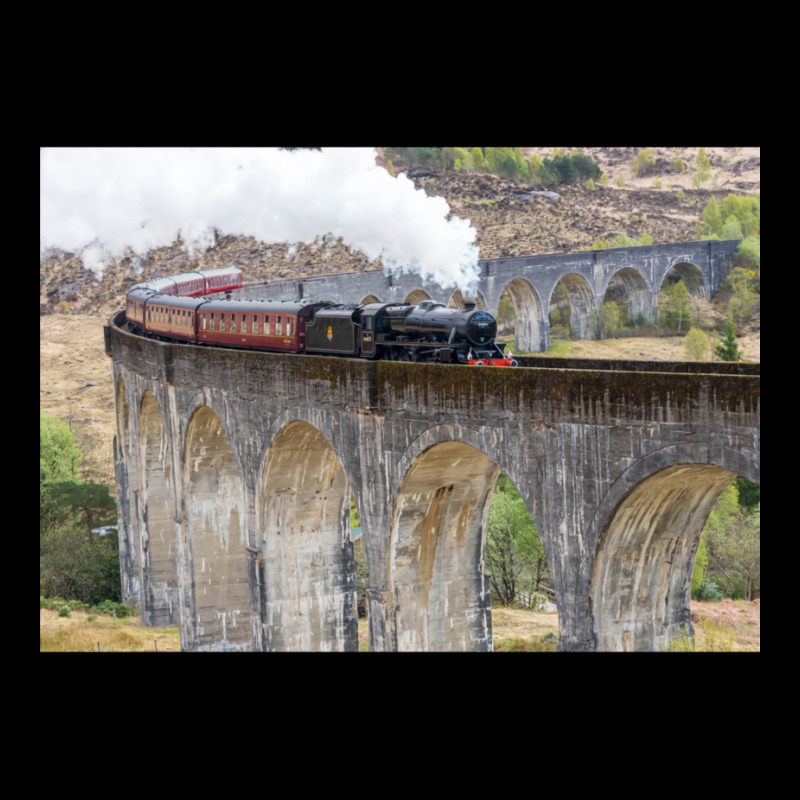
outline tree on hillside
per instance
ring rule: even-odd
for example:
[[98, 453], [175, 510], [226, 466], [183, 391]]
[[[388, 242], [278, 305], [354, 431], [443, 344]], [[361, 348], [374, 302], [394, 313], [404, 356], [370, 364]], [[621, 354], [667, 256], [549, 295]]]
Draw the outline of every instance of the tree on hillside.
[[40, 483], [48, 481], [72, 480], [77, 474], [77, 466], [83, 454], [75, 445], [72, 433], [66, 424], [56, 416], [43, 413], [40, 417]]
[[655, 169], [656, 161], [653, 148], [647, 148], [639, 151], [633, 160], [632, 169], [635, 176], [642, 176]]
[[665, 325], [679, 333], [681, 332], [684, 321], [689, 319], [691, 311], [688, 302], [688, 290], [683, 280], [677, 280], [666, 285], [659, 294], [658, 303]]
[[722, 232], [722, 218], [720, 210], [715, 198], [712, 196], [701, 214], [703, 222], [705, 223], [705, 228], [708, 233], [720, 236]]
[[685, 338], [685, 351], [687, 360], [694, 361], [703, 361], [709, 359], [710, 346], [710, 342], [707, 334], [702, 330], [693, 326], [688, 332]]
[[519, 601], [521, 593], [532, 594], [539, 590], [540, 584], [548, 572], [544, 550], [533, 522], [522, 499], [507, 476], [501, 474], [493, 494], [487, 519], [485, 559], [494, 597], [504, 605], [511, 605]]
[[741, 357], [736, 340], [736, 327], [731, 313], [729, 313], [725, 325], [723, 342], [715, 348], [715, 353], [718, 359], [724, 361], [740, 361]]
[[117, 539], [115, 535], [103, 536], [92, 530], [116, 523], [116, 504], [105, 485], [79, 480], [76, 466], [82, 456], [67, 425], [52, 415], [40, 414], [40, 593], [94, 604], [105, 599], [119, 600], [121, 588]]
[[696, 158], [696, 165], [697, 171], [693, 183], [697, 186], [699, 186], [711, 177], [711, 166], [709, 157], [707, 155], [705, 148], [701, 147], [698, 151]]
[[701, 545], [705, 545], [707, 555], [706, 580], [714, 583], [727, 595], [751, 600], [760, 594], [760, 502], [749, 508], [740, 503], [737, 482], [733, 481], [722, 493], [709, 516], [701, 536]]

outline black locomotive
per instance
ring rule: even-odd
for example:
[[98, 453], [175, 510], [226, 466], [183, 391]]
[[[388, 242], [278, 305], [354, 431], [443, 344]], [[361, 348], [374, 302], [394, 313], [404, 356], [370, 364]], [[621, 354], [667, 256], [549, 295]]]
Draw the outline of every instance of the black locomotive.
[[476, 309], [474, 303], [467, 303], [464, 309], [449, 308], [438, 302], [425, 301], [416, 306], [374, 303], [363, 305], [334, 305], [319, 308], [306, 326], [306, 352], [346, 355], [400, 361], [516, 365], [515, 361], [506, 358], [495, 340], [497, 328], [495, 319], [488, 312]]

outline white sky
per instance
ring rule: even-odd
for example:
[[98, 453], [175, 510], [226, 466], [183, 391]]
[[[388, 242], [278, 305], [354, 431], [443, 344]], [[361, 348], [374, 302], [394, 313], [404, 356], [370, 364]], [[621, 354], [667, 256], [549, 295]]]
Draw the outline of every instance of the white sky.
[[40, 256], [52, 247], [82, 254], [85, 265], [101, 275], [104, 264], [131, 251], [138, 253], [174, 242], [179, 233], [189, 249], [205, 249], [212, 240], [210, 234], [215, 227], [221, 234], [250, 235], [265, 243], [311, 242], [329, 232], [373, 260], [381, 256], [386, 269], [413, 269], [426, 280], [472, 290], [478, 277], [476, 231], [466, 219], [445, 219], [451, 209], [442, 197], [428, 197], [403, 175], [393, 178], [375, 163], [376, 153], [373, 148], [342, 148], [288, 151], [265, 148], [43, 148], [40, 152]]

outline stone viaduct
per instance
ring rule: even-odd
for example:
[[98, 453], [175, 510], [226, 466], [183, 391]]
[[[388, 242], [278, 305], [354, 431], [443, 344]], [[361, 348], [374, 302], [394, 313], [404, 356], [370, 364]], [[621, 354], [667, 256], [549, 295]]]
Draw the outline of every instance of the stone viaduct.
[[[496, 315], [501, 297], [506, 290], [514, 303], [516, 318], [515, 332], [517, 352], [538, 352], [550, 347], [549, 310], [555, 302], [554, 291], [559, 283], [563, 288], [562, 298], [568, 298], [571, 330], [575, 338], [594, 338], [600, 334], [598, 312], [606, 300], [613, 299], [627, 303], [628, 315], [633, 318], [639, 315], [654, 321], [658, 318], [658, 296], [668, 272], [681, 278], [691, 294], [705, 298], [715, 295], [731, 268], [732, 259], [740, 240], [691, 242], [582, 252], [574, 254], [554, 254], [479, 261], [480, 273], [476, 295], [478, 306]], [[297, 300], [305, 298], [335, 302], [361, 302], [370, 298], [379, 302], [419, 302], [427, 298], [455, 306], [463, 305], [462, 292], [433, 283], [422, 284], [419, 275], [409, 272], [386, 275], [382, 270], [284, 280], [247, 287], [241, 295], [253, 299], [267, 296], [275, 300]]]
[[[112, 359], [117, 415], [115, 458], [124, 598], [139, 600], [146, 625], [179, 626], [184, 651], [358, 650], [354, 562], [349, 530], [351, 492], [361, 515], [369, 569], [368, 607], [371, 651], [492, 650], [490, 596], [483, 558], [485, 518], [496, 479], [504, 471], [522, 495], [541, 536], [556, 591], [561, 650], [659, 650], [681, 626], [688, 626], [692, 565], [702, 526], [719, 493], [736, 474], [760, 481], [760, 382], [758, 365], [569, 362], [533, 358], [514, 370], [267, 354], [155, 342], [126, 333], [122, 311], [105, 327], [106, 351]], [[506, 275], [485, 298], [499, 298]], [[490, 262], [487, 281], [505, 266]], [[714, 286], [713, 272], [702, 272], [707, 286]], [[603, 272], [600, 288], [614, 280]]]

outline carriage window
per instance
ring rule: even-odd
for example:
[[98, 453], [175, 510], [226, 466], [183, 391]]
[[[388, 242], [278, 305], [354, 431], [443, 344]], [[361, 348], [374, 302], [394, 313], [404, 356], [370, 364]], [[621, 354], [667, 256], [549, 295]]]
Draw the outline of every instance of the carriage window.
[[280, 335], [281, 333], [282, 317], [280, 316], [276, 316], [275, 325], [275, 334]]
[[204, 313], [202, 317], [202, 329], [205, 330], [207, 329], [207, 314]]
[[225, 325], [225, 314], [221, 312], [220, 317], [220, 325], [219, 329], [220, 331], [224, 331], [226, 330]]
[[236, 329], [236, 323], [235, 314], [231, 314], [230, 317], [230, 331], [235, 333]]
[[263, 333], [265, 334], [269, 334], [270, 332], [270, 318], [269, 314], [264, 316], [263, 329]]
[[257, 315], [253, 315], [252, 320], [252, 333], [257, 335], [258, 331], [258, 320]]
[[241, 319], [241, 325], [240, 329], [242, 333], [246, 333], [247, 331], [247, 319], [246, 314], [242, 314]]
[[286, 327], [286, 335], [290, 337], [293, 333], [294, 325], [294, 319], [288, 317]]
[[210, 330], [213, 331], [215, 330], [215, 323], [214, 312], [212, 312], [210, 316]]

